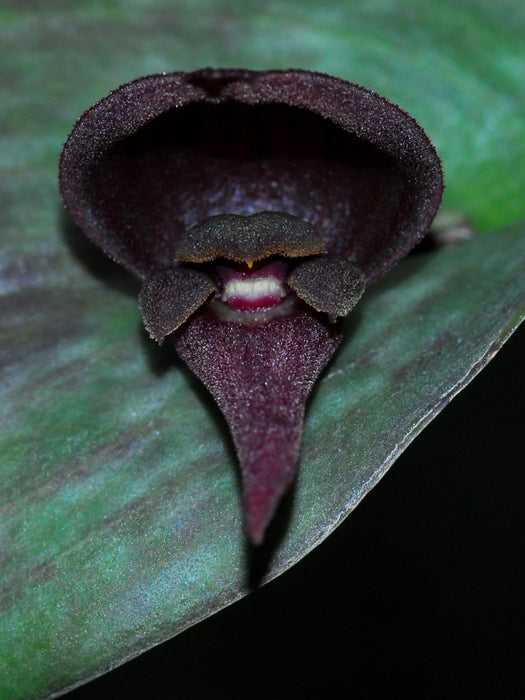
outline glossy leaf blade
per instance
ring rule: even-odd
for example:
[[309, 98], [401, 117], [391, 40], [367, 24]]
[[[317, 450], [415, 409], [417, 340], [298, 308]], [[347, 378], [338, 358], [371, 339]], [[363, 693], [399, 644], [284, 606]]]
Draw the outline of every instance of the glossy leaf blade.
[[[38, 697], [93, 676], [180, 631], [248, 592], [249, 562], [242, 531], [239, 482], [225, 427], [208, 398], [178, 364], [155, 373], [155, 354], [141, 334], [135, 300], [92, 280], [73, 286], [57, 277], [35, 291], [26, 287], [3, 297], [6, 336], [2, 390], [2, 537], [1, 694], [10, 697]], [[481, 369], [525, 314], [525, 238], [521, 224], [454, 249], [406, 260], [365, 296], [348, 327], [346, 338], [308, 405], [301, 465], [286, 533], [275, 551], [268, 578], [284, 570], [326, 536], [375, 483], [420, 429]], [[58, 310], [53, 328], [49, 326], [49, 308]]]

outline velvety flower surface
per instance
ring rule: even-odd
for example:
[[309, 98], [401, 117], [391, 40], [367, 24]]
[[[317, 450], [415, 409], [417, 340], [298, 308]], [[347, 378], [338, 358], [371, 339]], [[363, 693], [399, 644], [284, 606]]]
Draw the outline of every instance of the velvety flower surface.
[[246, 534], [259, 544], [280, 499], [292, 481], [297, 467], [306, 397], [341, 339], [341, 318], [348, 314], [368, 285], [403, 257], [425, 235], [440, 203], [443, 185], [440, 161], [425, 133], [409, 115], [377, 94], [328, 75], [296, 71], [209, 70], [149, 76], [123, 86], [88, 110], [79, 120], [65, 145], [60, 164], [60, 187], [65, 204], [84, 233], [114, 259], [144, 281], [139, 303], [149, 334], [159, 342], [172, 333], [178, 353], [209, 389], [228, 421], [242, 467]]

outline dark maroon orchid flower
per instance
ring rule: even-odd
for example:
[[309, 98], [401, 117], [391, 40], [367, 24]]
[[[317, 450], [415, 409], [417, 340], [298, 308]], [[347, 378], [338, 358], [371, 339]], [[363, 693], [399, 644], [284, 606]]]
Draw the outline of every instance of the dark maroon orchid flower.
[[277, 506], [294, 477], [299, 455], [305, 403], [310, 390], [341, 340], [341, 319], [349, 313], [366, 287], [401, 259], [425, 235], [440, 204], [443, 186], [440, 159], [420, 126], [400, 108], [362, 87], [325, 75], [296, 70], [283, 71], [210, 70], [149, 76], [125, 85], [95, 105], [79, 119], [64, 148], [59, 169], [62, 197], [76, 223], [106, 254], [144, 281], [139, 301], [146, 328], [159, 343], [172, 333], [177, 351], [215, 397], [231, 429], [242, 469], [246, 533], [253, 543], [260, 543]]

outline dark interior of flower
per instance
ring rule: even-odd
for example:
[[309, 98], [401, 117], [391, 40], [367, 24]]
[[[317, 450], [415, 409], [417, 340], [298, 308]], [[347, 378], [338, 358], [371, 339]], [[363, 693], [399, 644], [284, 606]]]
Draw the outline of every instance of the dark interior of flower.
[[176, 256], [180, 238], [189, 228], [211, 216], [225, 213], [250, 214], [260, 211], [281, 211], [290, 213], [312, 224], [327, 243], [331, 255], [349, 258], [364, 271], [368, 282], [378, 276], [399, 254], [399, 247], [406, 236], [406, 251], [411, 247], [411, 229], [421, 229], [425, 210], [421, 206], [417, 172], [407, 172], [403, 161], [391, 157], [377, 146], [304, 109], [283, 105], [249, 105], [229, 101], [225, 104], [193, 104], [165, 112], [132, 134], [121, 139], [104, 150], [89, 174], [89, 189], [83, 189], [88, 200], [91, 236], [113, 256], [141, 276], [169, 265]]
[[[140, 239], [139, 256], [162, 257], [167, 265], [176, 255], [178, 238], [193, 225], [213, 215], [226, 213], [249, 214], [261, 211], [288, 212], [311, 224], [332, 243], [331, 253], [346, 257], [349, 253], [349, 240], [357, 252], [355, 261], [359, 266], [374, 265], [373, 257], [398, 225], [398, 218], [413, 206], [410, 189], [398, 163], [377, 149], [318, 116], [297, 108], [280, 105], [248, 105], [229, 103], [220, 105], [198, 104], [173, 110], [158, 117], [135, 134], [117, 143], [103, 155], [92, 183], [92, 200], [95, 212], [105, 219], [107, 228], [126, 234], [126, 247]], [[379, 239], [375, 247], [370, 244], [374, 234]]]

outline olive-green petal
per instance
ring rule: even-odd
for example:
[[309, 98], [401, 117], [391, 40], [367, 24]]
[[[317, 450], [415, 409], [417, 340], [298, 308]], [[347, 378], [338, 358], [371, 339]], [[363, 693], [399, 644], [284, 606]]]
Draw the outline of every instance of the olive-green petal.
[[160, 271], [144, 283], [139, 296], [139, 304], [145, 326], [151, 337], [161, 344], [167, 335], [174, 331], [196, 311], [217, 288], [212, 279], [204, 272], [180, 266]]
[[177, 252], [177, 260], [198, 263], [224, 258], [238, 262], [252, 263], [273, 255], [283, 255], [289, 257], [309, 256], [326, 252], [326, 243], [313, 226], [297, 217], [282, 212], [266, 211], [247, 216], [224, 214], [210, 217], [194, 226], [184, 234]]
[[288, 284], [297, 295], [307, 303], [318, 311], [337, 316], [346, 316], [358, 302], [364, 292], [365, 280], [363, 273], [356, 267], [344, 259], [324, 257], [319, 257], [299, 263], [287, 280]]

